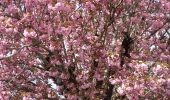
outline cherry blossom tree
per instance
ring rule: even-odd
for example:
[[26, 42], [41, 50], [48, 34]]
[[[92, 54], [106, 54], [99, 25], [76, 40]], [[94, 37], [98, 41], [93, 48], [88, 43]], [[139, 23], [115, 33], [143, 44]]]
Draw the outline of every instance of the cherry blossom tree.
[[43, 99], [56, 100], [60, 99], [73, 100], [97, 100], [101, 99], [106, 100], [120, 100], [127, 99], [131, 100], [158, 99], [168, 100], [170, 96], [170, 0], [0, 0], [0, 99], [5, 100], [12, 99], [17, 100], [21, 99], [26, 100]]

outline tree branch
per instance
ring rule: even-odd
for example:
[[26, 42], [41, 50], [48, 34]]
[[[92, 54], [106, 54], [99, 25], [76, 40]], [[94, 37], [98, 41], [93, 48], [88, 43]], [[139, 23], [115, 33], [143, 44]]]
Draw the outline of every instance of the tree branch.
[[2, 57], [0, 57], [0, 60], [2, 60], [10, 58], [18, 54], [18, 52], [19, 54], [21, 50], [25, 48], [30, 46], [31, 45], [26, 45], [22, 47], [18, 49], [18, 50], [13, 52], [13, 54], [4, 56]]

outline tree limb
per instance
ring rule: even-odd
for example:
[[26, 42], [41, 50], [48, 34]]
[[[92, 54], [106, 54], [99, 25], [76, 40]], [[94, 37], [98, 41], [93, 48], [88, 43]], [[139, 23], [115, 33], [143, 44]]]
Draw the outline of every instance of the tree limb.
[[2, 57], [0, 57], [0, 60], [4, 60], [12, 57], [18, 54], [18, 52], [19, 54], [21, 50], [25, 48], [30, 46], [31, 45], [26, 45], [20, 48], [16, 51], [13, 52], [13, 54], [4, 56]]

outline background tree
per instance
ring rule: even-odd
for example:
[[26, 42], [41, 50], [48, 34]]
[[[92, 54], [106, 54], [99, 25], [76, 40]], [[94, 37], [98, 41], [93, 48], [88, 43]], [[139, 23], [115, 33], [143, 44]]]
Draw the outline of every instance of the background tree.
[[92, 100], [102, 99], [107, 100], [127, 99], [131, 100], [146, 99], [162, 99], [166, 100], [170, 95], [170, 35], [169, 31], [170, 25], [170, 0], [0, 0], [0, 99], [4, 100], [13, 99], [22, 99], [26, 100], [31, 99], [45, 99]]

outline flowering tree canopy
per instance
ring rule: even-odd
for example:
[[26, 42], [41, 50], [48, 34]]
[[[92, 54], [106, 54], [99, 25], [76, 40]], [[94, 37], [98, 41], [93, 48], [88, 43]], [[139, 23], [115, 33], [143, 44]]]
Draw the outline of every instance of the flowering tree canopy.
[[160, 99], [167, 100], [170, 95], [170, 0], [0, 0], [0, 100], [17, 99], [29, 100], [36, 99], [47, 99], [86, 100], [97, 100], [101, 99], [105, 100], [130, 99], [128, 100]]

